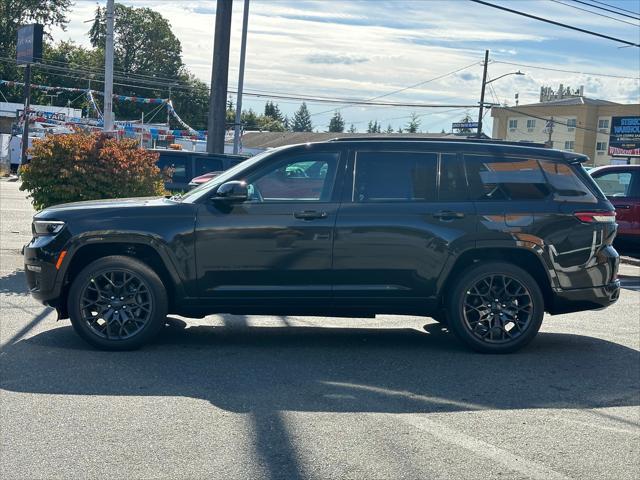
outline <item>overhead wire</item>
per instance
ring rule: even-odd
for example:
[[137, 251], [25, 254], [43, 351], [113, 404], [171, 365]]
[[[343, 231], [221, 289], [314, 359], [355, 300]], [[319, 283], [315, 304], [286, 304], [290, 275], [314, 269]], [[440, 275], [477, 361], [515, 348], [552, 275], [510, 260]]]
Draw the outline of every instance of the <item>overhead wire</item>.
[[590, 13], [594, 15], [614, 20], [623, 23], [637, 27], [640, 26], [640, 24], [631, 22], [618, 18], [613, 17], [608, 15], [597, 12], [569, 4], [559, 0], [548, 0], [555, 3], [563, 5], [571, 8]]
[[615, 42], [622, 43], [629, 46], [640, 47], [640, 44], [631, 42], [626, 40], [614, 37], [582, 28], [538, 16], [491, 3], [483, 0], [469, 0], [469, 1], [486, 6], [497, 9], [517, 15], [522, 16], [543, 22], [551, 24], [576, 31], [590, 35], [610, 40]]
[[581, 0], [573, 0], [574, 2], [582, 4], [587, 5], [606, 11], [630, 18], [640, 20], [640, 13], [624, 9], [620, 7], [615, 6], [596, 0], [590, 0], [594, 3], [604, 5], [625, 12], [631, 13], [635, 15], [635, 16], [626, 15], [615, 10], [611, 10], [606, 8], [591, 4]]

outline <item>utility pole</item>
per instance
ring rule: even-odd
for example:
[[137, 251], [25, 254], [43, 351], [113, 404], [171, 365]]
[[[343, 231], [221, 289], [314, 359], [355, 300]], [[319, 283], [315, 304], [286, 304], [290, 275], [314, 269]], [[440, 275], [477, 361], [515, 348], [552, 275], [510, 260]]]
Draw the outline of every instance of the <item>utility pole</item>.
[[170, 85], [168, 90], [169, 92], [169, 94], [167, 104], [167, 114], [166, 118], [167, 124], [167, 129], [171, 128], [170, 127], [170, 110], [172, 91], [172, 86]]
[[107, 0], [106, 15], [106, 34], [105, 57], [105, 72], [104, 95], [104, 120], [103, 131], [108, 132], [113, 130], [113, 113], [112, 109], [113, 95], [113, 65], [114, 43], [114, 0]]
[[482, 133], [482, 124], [484, 109], [485, 90], [486, 86], [487, 76], [487, 71], [489, 56], [489, 50], [485, 51], [484, 67], [482, 85], [480, 101], [477, 132], [477, 137], [481, 139]]
[[31, 68], [31, 64], [27, 63], [25, 67], [24, 94], [24, 122], [22, 138], [21, 164], [26, 164], [28, 160], [27, 153], [29, 146], [29, 120], [30, 100]]
[[229, 53], [233, 0], [217, 0], [214, 40], [214, 46], [208, 124], [207, 153], [224, 153], [224, 147], [228, 77]]
[[236, 107], [234, 131], [234, 138], [233, 153], [237, 154], [239, 150], [241, 127], [241, 117], [242, 105], [243, 85], [246, 50], [246, 46], [248, 25], [249, 5], [250, 0], [245, 0], [244, 4], [241, 49], [239, 69], [238, 88], [237, 92]]
[[547, 129], [548, 133], [547, 148], [553, 148], [553, 144], [552, 137], [553, 131], [554, 119], [552, 116], [547, 122]]

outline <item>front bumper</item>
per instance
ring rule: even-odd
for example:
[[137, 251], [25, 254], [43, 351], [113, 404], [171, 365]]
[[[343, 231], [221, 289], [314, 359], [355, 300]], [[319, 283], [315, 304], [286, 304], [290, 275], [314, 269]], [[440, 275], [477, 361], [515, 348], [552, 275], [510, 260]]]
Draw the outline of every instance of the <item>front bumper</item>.
[[63, 268], [58, 267], [65, 267], [64, 256], [61, 265], [58, 261], [64, 251], [61, 239], [35, 238], [23, 248], [26, 280], [31, 295], [37, 300], [46, 305], [58, 308], [60, 307], [60, 299], [63, 283]]
[[613, 304], [618, 300], [620, 292], [620, 281], [616, 279], [612, 282], [606, 285], [595, 287], [563, 290], [565, 289], [559, 289], [555, 291], [553, 305], [549, 312], [552, 314], [559, 314], [572, 312], [605, 308]]

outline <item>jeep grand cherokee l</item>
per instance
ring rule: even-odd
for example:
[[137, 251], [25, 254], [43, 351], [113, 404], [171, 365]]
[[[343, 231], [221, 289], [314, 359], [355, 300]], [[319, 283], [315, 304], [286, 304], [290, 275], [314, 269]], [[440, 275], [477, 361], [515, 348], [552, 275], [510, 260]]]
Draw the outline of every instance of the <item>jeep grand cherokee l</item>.
[[464, 343], [477, 351], [501, 353], [517, 350], [530, 342], [539, 330], [545, 311], [554, 314], [606, 307], [619, 298], [618, 255], [611, 243], [616, 233], [615, 210], [580, 164], [588, 158], [574, 153], [495, 142], [367, 138], [338, 140], [278, 148], [254, 157], [180, 197], [109, 200], [74, 203], [47, 208], [34, 216], [32, 241], [25, 247], [26, 274], [32, 296], [57, 309], [61, 318], [69, 317], [77, 334], [96, 347], [115, 350], [136, 348], [157, 334], [168, 313], [197, 317], [217, 313], [368, 317], [378, 314], [426, 315], [444, 323]]

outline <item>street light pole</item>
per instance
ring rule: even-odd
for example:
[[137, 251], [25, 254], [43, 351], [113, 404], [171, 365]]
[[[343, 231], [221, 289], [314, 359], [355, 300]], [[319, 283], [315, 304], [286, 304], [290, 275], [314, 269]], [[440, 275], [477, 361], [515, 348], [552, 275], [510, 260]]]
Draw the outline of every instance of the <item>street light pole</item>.
[[484, 109], [485, 90], [486, 86], [488, 61], [489, 57], [489, 50], [486, 50], [485, 53], [484, 65], [483, 76], [480, 101], [477, 132], [477, 137], [481, 139], [482, 133], [482, 124]]
[[236, 107], [234, 131], [234, 136], [233, 153], [237, 154], [239, 150], [241, 127], [241, 117], [242, 105], [243, 85], [246, 50], [247, 32], [248, 28], [249, 0], [245, 0], [243, 14], [243, 22], [239, 71], [238, 88], [237, 92]]

